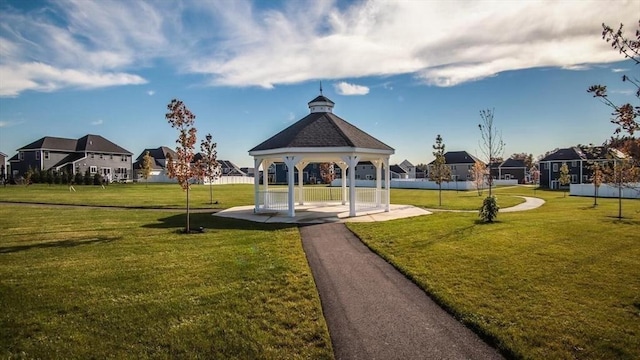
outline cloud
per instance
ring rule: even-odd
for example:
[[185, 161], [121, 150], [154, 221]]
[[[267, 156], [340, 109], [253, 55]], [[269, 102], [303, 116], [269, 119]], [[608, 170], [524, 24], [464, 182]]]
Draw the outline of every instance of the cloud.
[[147, 91], [147, 93], [149, 96], [153, 96], [155, 93], [155, 91], [154, 90], [151, 90]]
[[616, 73], [620, 72], [624, 72], [628, 71], [628, 69], [622, 68], [614, 68], [613, 67], [612, 72]]
[[6, 128], [16, 126], [25, 123], [24, 119], [20, 121], [0, 121], [0, 128]]
[[105, 122], [101, 119], [94, 121], [91, 122], [91, 125], [96, 126], [101, 125]]
[[335, 1], [300, 1], [268, 4], [257, 1], [208, 2], [187, 0], [177, 3], [115, 0], [108, 1], [65, 0], [34, 9], [19, 9], [5, 3], [0, 11], [0, 96], [18, 96], [25, 91], [54, 91], [67, 88], [93, 88], [143, 84], [148, 81], [140, 74], [141, 70], [162, 64], [171, 68], [162, 70], [182, 74], [199, 74], [202, 84], [217, 86], [257, 86], [266, 88], [318, 79], [338, 79], [411, 74], [426, 84], [437, 86], [453, 86], [494, 76], [506, 71], [543, 67], [552, 67], [577, 70], [595, 64], [622, 61], [620, 55], [601, 39], [601, 23], [613, 24], [625, 23], [630, 34], [637, 19], [637, 2], [569, 1], [473, 2], [372, 0], [347, 3]]
[[341, 95], [365, 95], [369, 93], [369, 88], [365, 86], [358, 85], [345, 82], [340, 82], [333, 85], [337, 93]]
[[562, 68], [566, 70], [581, 71], [585, 71], [591, 69], [591, 67], [587, 65], [583, 64], [574, 64], [572, 65], [566, 65], [562, 67]]

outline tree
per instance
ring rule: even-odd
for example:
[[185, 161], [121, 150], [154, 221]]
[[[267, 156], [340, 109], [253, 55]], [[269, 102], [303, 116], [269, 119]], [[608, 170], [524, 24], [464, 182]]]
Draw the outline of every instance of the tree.
[[499, 207], [495, 196], [487, 196], [484, 200], [479, 212], [479, 217], [483, 220], [481, 221], [492, 223], [497, 216], [498, 215]]
[[141, 165], [141, 174], [142, 176], [145, 180], [145, 187], [148, 187], [148, 178], [150, 177], [152, 169], [152, 165], [154, 160], [151, 156], [149, 151], [146, 151]]
[[484, 186], [488, 172], [486, 165], [484, 163], [477, 161], [479, 162], [475, 162], [469, 172], [472, 180], [478, 192], [478, 196], [481, 196], [483, 192]]
[[[481, 110], [480, 114], [482, 121], [478, 126], [481, 133], [481, 138], [480, 149], [490, 165], [494, 159], [502, 156], [505, 144], [502, 139], [502, 136], [494, 126], [494, 109], [489, 109], [485, 110]], [[489, 196], [493, 195], [492, 194], [493, 177], [490, 175], [487, 181], [489, 188]]]
[[320, 163], [319, 165], [320, 171], [320, 175], [322, 179], [324, 184], [330, 184], [334, 179], [335, 178], [334, 167], [333, 163]]
[[604, 180], [604, 176], [603, 169], [600, 163], [594, 161], [590, 166], [592, 173], [591, 177], [591, 181], [594, 186], [594, 207], [598, 205], [597, 203], [598, 191], [600, 186]]
[[622, 219], [622, 189], [625, 188], [633, 187], [631, 184], [635, 183], [640, 177], [640, 168], [634, 165], [632, 161], [628, 160], [615, 159], [613, 165], [606, 168], [603, 173], [606, 182], [618, 189], [618, 219]]
[[91, 174], [89, 169], [87, 169], [84, 174], [83, 181], [84, 184], [87, 185], [91, 185], [93, 181]]
[[451, 179], [451, 172], [450, 168], [446, 164], [446, 160], [444, 156], [445, 150], [445, 145], [443, 142], [443, 138], [438, 134], [436, 138], [436, 143], [432, 146], [435, 151], [433, 153], [435, 159], [433, 163], [429, 172], [429, 179], [437, 183], [439, 188], [439, 206], [442, 206], [442, 200], [441, 196], [442, 184], [443, 181], [449, 182]]
[[[592, 85], [587, 91], [613, 109], [611, 123], [618, 126], [614, 133], [615, 134], [626, 132], [633, 137], [634, 132], [640, 130], [640, 125], [635, 119], [640, 116], [640, 106], [629, 103], [617, 105], [608, 98], [607, 87], [602, 85]], [[636, 40], [633, 40], [623, 33], [623, 24], [621, 24], [617, 31], [603, 23], [602, 38], [608, 43], [636, 65], [640, 64], [640, 19], [638, 22], [638, 28], [635, 32]], [[634, 89], [636, 98], [640, 100], [640, 82], [636, 77], [632, 78], [624, 74], [621, 81], [630, 83]]]
[[421, 163], [416, 165], [416, 169], [425, 172], [428, 170], [428, 165], [423, 163]]
[[82, 185], [84, 183], [84, 179], [83, 175], [79, 170], [74, 176], [74, 183], [78, 185]]
[[[560, 172], [558, 180], [559, 184], [563, 186], [569, 185], [571, 181], [568, 167], [566, 163], [563, 163], [561, 167], [559, 172]], [[562, 197], [566, 197], [566, 191], [563, 192], [564, 196]]]
[[208, 178], [209, 180], [210, 200], [210, 204], [213, 204], [212, 189], [213, 181], [217, 179], [220, 175], [220, 171], [221, 171], [219, 163], [217, 161], [217, 143], [212, 141], [212, 136], [210, 133], [205, 136], [205, 140], [202, 141], [200, 145], [202, 156], [201, 162], [202, 168], [202, 176]]
[[190, 111], [182, 101], [174, 99], [167, 105], [168, 111], [165, 116], [171, 127], [178, 130], [178, 134], [176, 150], [177, 158], [173, 159], [169, 153], [168, 160], [168, 167], [169, 177], [177, 179], [178, 183], [186, 194], [186, 225], [185, 232], [190, 233], [189, 214], [189, 199], [190, 183], [191, 179], [199, 179], [201, 176], [201, 168], [199, 162], [196, 162], [195, 166], [191, 166], [194, 155], [194, 149], [197, 139], [197, 130], [194, 125], [196, 116]]

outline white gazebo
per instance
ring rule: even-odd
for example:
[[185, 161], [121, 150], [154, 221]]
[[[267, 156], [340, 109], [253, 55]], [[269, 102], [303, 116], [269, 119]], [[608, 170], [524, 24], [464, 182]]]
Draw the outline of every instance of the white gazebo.
[[[322, 193], [331, 191], [331, 188], [303, 187], [303, 170], [309, 163], [333, 163], [340, 167], [342, 176], [340, 198], [335, 201], [344, 205], [349, 204], [349, 217], [356, 216], [358, 211], [379, 209], [388, 212], [390, 207], [389, 178], [390, 180], [389, 158], [394, 153], [394, 149], [337, 116], [333, 112], [334, 102], [322, 95], [318, 96], [308, 103], [310, 114], [250, 150], [249, 155], [253, 156], [256, 173], [254, 179], [255, 212], [287, 211], [289, 217], [295, 217], [296, 203], [300, 206], [310, 203], [327, 203], [334, 200]], [[360, 161], [370, 161], [376, 168], [376, 188], [356, 188], [355, 169]], [[270, 189], [268, 182], [268, 170], [271, 165], [282, 161], [287, 167], [287, 189], [274, 187]], [[262, 166], [264, 176], [261, 187], [258, 169]], [[296, 190], [295, 168], [298, 174], [298, 185]], [[382, 189], [383, 168], [385, 185]]]

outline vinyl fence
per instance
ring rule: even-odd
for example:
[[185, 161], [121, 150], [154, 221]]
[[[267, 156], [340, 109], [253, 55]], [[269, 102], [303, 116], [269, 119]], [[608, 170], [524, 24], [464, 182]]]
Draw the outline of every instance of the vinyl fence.
[[[575, 196], [579, 196], [594, 197], [594, 184], [570, 184], [570, 195]], [[640, 199], [640, 183], [634, 183], [627, 187], [622, 187], [622, 197], [630, 199]], [[619, 193], [618, 187], [602, 184], [598, 189], [598, 197], [609, 198], [617, 198]]]
[[[440, 187], [435, 182], [423, 179], [390, 179], [390, 187], [393, 188], [418, 189], [437, 189]], [[475, 183], [468, 181], [453, 181], [442, 183], [442, 190], [457, 190], [462, 191], [475, 190], [476, 188]], [[356, 187], [376, 187], [376, 180], [356, 180], [355, 183]], [[517, 180], [494, 180], [494, 185], [516, 185], [518, 184]], [[342, 183], [342, 179], [336, 179], [332, 181], [331, 186], [335, 186], [340, 187]], [[349, 183], [347, 178], [347, 187]], [[384, 180], [382, 183], [384, 189]], [[485, 189], [489, 187], [485, 185]]]

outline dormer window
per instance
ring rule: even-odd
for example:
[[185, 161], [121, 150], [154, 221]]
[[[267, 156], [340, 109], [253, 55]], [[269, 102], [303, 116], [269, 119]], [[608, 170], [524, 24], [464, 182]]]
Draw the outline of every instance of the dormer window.
[[40, 160], [40, 151], [36, 151], [35, 154], [35, 158], [36, 160]]

